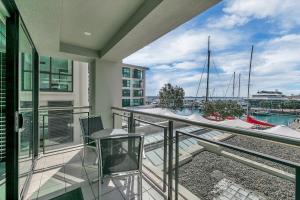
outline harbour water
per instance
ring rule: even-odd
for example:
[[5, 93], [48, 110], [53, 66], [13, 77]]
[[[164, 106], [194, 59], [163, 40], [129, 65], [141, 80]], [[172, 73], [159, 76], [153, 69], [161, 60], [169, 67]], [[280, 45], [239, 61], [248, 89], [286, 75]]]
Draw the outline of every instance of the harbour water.
[[[287, 125], [295, 120], [297, 117], [296, 115], [280, 114], [272, 114], [268, 116], [256, 115], [253, 116], [253, 117], [258, 120], [267, 122], [274, 125]], [[194, 109], [192, 110], [188, 108], [184, 108], [184, 109], [176, 111], [176, 114], [183, 115], [183, 116], [187, 116], [193, 114], [202, 115], [202, 114], [198, 109]]]
[[279, 114], [272, 114], [268, 116], [258, 115], [254, 115], [254, 116], [257, 120], [264, 121], [265, 121], [271, 124], [276, 125], [287, 125], [295, 120], [298, 117], [295, 115]]

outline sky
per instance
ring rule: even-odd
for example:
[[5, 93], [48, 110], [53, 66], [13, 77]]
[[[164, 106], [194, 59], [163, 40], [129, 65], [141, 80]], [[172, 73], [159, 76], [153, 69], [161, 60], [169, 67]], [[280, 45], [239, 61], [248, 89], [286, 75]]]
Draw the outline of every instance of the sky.
[[183, 87], [186, 96], [196, 96], [198, 86], [200, 81], [199, 96], [205, 95], [206, 79], [206, 68], [208, 35], [210, 36], [211, 52], [210, 85], [210, 96], [232, 96], [233, 73], [236, 72], [236, 86], [235, 95], [238, 95], [238, 74], [241, 74], [241, 82], [240, 86], [241, 96], [247, 96], [247, 86], [251, 47], [254, 46], [250, 91], [250, 95], [262, 90], [278, 90], [287, 95], [300, 94], [300, 0], [225, 0], [185, 23], [148, 45], [123, 60], [124, 63], [134, 64], [149, 67], [146, 73], [146, 96], [156, 96], [163, 85], [169, 83]]

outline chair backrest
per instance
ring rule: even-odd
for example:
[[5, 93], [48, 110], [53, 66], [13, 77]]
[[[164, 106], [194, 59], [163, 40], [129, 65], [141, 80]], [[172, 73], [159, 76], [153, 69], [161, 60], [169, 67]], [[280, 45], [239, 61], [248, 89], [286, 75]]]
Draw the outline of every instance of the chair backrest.
[[100, 153], [101, 159], [102, 170], [101, 177], [118, 174], [125, 173], [141, 172], [142, 162], [142, 154], [144, 139], [143, 135], [139, 134], [119, 135], [111, 136], [107, 138], [101, 140], [101, 149]]
[[96, 115], [98, 116], [94, 116], [82, 117], [79, 119], [81, 128], [83, 135], [84, 136], [89, 136], [93, 133], [98, 131], [103, 130], [103, 125], [102, 120], [100, 115]]
[[69, 199], [76, 200], [84, 200], [84, 199], [81, 188], [77, 188], [71, 191], [69, 191], [63, 194], [51, 199], [52, 200], [71, 200]]

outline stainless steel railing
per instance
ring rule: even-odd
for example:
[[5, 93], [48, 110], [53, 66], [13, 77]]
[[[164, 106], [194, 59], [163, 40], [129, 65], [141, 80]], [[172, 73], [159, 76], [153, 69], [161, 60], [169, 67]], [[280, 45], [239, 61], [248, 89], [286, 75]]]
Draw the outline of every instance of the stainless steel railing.
[[[113, 113], [113, 121], [115, 122], [114, 116], [119, 114], [118, 112], [128, 113], [121, 115], [128, 117], [128, 132], [135, 132], [135, 120], [144, 121], [135, 118], [135, 114], [136, 115], [148, 116], [168, 120], [167, 133], [167, 137], [164, 138], [165, 142], [168, 140], [166, 144], [168, 145], [168, 171], [164, 170], [164, 181], [166, 176], [168, 179], [166, 184], [168, 188], [168, 199], [178, 199], [178, 167], [179, 147], [178, 143], [179, 139], [179, 134], [196, 138], [212, 144], [217, 144], [217, 145], [231, 149], [254, 156], [261, 158], [290, 167], [295, 168], [296, 173], [295, 180], [295, 196], [297, 200], [300, 199], [300, 167], [299, 163], [292, 162], [284, 159], [276, 158], [276, 157], [250, 150], [233, 145], [227, 144], [223, 142], [218, 142], [207, 139], [202, 138], [192, 134], [176, 131], [175, 137], [173, 136], [174, 130], [173, 126], [173, 122], [179, 122], [184, 123], [190, 125], [199, 126], [204, 128], [211, 129], [223, 132], [227, 132], [240, 135], [248, 136], [256, 138], [268, 140], [273, 142], [277, 142], [288, 145], [292, 145], [300, 148], [300, 141], [298, 138], [294, 138], [277, 135], [270, 134], [262, 131], [239, 128], [213, 124], [200, 122], [177, 117], [169, 116], [158, 114], [149, 113], [137, 110], [128, 109], [116, 107], [112, 107]], [[173, 169], [173, 152], [174, 148], [173, 144], [175, 141], [175, 166]], [[173, 186], [173, 175], [175, 175], [175, 189]], [[176, 194], [174, 196], [173, 190]]]
[[200, 127], [207, 128], [222, 131], [229, 132], [242, 135], [254, 137], [282, 143], [293, 145], [300, 146], [300, 139], [283, 136], [271, 134], [269, 133], [257, 130], [253, 130], [241, 128], [233, 127], [202, 122], [185, 119], [177, 117], [167, 116], [159, 114], [149, 113], [142, 111], [135, 110], [116, 107], [112, 107], [113, 110], [116, 110], [131, 113], [149, 116], [165, 119], [171, 121], [175, 121], [184, 123], [197, 126], [202, 126]]
[[69, 148], [75, 145], [82, 145], [81, 136], [81, 130], [79, 126], [79, 117], [86, 116], [90, 115], [90, 106], [80, 106], [78, 107], [43, 107], [39, 108], [39, 117], [40, 139], [40, 147], [42, 152], [45, 153], [48, 151], [54, 151], [58, 149], [65, 148]]

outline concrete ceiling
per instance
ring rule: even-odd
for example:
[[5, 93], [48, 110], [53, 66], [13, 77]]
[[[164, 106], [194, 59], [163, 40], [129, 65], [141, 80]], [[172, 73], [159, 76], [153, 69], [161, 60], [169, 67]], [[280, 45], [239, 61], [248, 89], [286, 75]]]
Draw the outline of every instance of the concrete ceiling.
[[[62, 4], [62, 16], [61, 29], [60, 40], [61, 42], [78, 46], [95, 50], [100, 50], [112, 37], [118, 30], [131, 16], [141, 5], [143, 2], [143, 0], [128, 0], [130, 1], [122, 0], [85, 0], [83, 4], [81, 0], [71, 0], [67, 1], [65, 0]], [[93, 35], [88, 36], [84, 35], [84, 32], [88, 32]]]
[[[163, 35], [194, 16], [202, 12], [220, 0], [83, 0], [15, 0], [19, 10], [38, 51], [42, 55], [49, 55], [59, 57], [66, 57], [78, 60], [90, 60], [96, 58], [101, 58], [114, 61], [119, 61]], [[85, 31], [92, 34], [90, 36], [84, 35]]]

